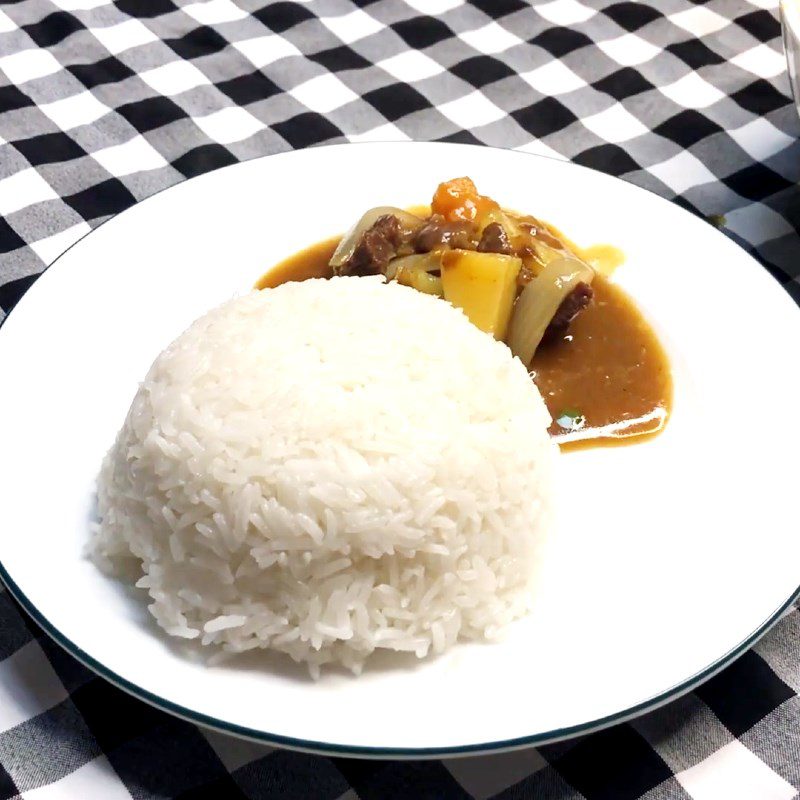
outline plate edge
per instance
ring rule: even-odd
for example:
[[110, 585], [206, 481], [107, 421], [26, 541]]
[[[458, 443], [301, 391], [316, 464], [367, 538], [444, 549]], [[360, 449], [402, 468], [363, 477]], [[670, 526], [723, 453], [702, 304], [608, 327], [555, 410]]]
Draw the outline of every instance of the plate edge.
[[595, 732], [619, 724], [657, 709], [682, 696], [711, 678], [747, 651], [779, 621], [786, 611], [800, 596], [800, 586], [749, 636], [707, 667], [661, 693], [620, 711], [588, 722], [516, 738], [451, 747], [377, 747], [329, 743], [286, 736], [227, 722], [177, 704], [129, 681], [90, 656], [50, 623], [17, 585], [0, 561], [0, 578], [13, 598], [47, 635], [79, 662], [120, 689], [160, 710], [206, 728], [262, 744], [325, 756], [383, 759], [432, 759], [494, 754], [541, 745]]

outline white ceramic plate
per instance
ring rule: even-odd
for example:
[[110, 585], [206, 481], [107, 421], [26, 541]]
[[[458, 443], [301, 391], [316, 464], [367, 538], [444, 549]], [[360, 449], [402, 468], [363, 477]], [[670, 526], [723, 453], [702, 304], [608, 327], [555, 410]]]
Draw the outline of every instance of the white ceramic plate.
[[[0, 329], [0, 358], [5, 383], [0, 394], [0, 491], [3, 497], [2, 576], [23, 607], [66, 649], [110, 680], [151, 703], [197, 722], [263, 741], [326, 753], [418, 757], [506, 749], [586, 732], [628, 718], [679, 696], [735, 658], [772, 624], [797, 594], [800, 555], [795, 494], [800, 431], [793, 418], [800, 403], [797, 363], [800, 317], [794, 303], [757, 263], [714, 228], [644, 190], [568, 163], [486, 148], [438, 144], [373, 144], [311, 149], [232, 166], [176, 186], [121, 214], [78, 243], [38, 280]], [[316, 684], [303, 671], [273, 658], [210, 669], [183, 656], [160, 633], [144, 610], [144, 598], [106, 578], [83, 558], [95, 475], [145, 371], [158, 352], [196, 317], [234, 293], [247, 290], [269, 265], [314, 241], [343, 231], [369, 206], [426, 202], [438, 181], [465, 173], [505, 205], [541, 216], [559, 226], [580, 245], [610, 241], [629, 257], [614, 278], [632, 294], [660, 333], [674, 367], [674, 413], [664, 434], [643, 445], [570, 453], [561, 460], [562, 521], [543, 566], [536, 609], [498, 645], [460, 645], [447, 654], [404, 669], [378, 663], [358, 679], [329, 672]]]

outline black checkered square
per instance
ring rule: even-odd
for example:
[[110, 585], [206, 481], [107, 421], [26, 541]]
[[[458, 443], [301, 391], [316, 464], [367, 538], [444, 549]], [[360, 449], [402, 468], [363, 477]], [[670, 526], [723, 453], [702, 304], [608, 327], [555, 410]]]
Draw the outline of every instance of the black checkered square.
[[[552, 765], [566, 782], [578, 790], [584, 796], [593, 800], [634, 800], [670, 778], [672, 773], [667, 765], [654, 749], [629, 725], [621, 725], [587, 737], [561, 755], [553, 759]], [[547, 755], [546, 747], [543, 752]]]
[[[262, 758], [252, 761], [234, 772], [232, 776], [237, 786], [244, 795], [252, 800], [267, 800], [272, 797], [281, 797], [287, 800], [303, 800], [309, 796], [323, 800], [335, 800], [346, 793], [352, 785], [343, 773], [329, 760], [291, 751], [275, 751]], [[365, 800], [370, 794], [360, 794], [361, 800]]]
[[470, 796], [467, 791], [439, 761], [391, 761], [349, 760], [337, 759], [334, 763], [361, 800], [401, 800], [412, 797], [422, 800], [470, 800]]
[[696, 690], [697, 696], [706, 703], [719, 720], [736, 736], [740, 737], [784, 702], [795, 696], [794, 691], [782, 681], [759, 655], [752, 651], [746, 653], [727, 669]]

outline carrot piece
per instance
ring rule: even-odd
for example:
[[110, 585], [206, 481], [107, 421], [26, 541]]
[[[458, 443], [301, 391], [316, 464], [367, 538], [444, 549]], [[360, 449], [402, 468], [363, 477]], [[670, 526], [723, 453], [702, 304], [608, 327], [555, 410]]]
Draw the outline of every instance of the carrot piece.
[[499, 207], [497, 203], [489, 198], [479, 194], [472, 180], [466, 176], [450, 180], [440, 184], [434, 195], [431, 207], [432, 213], [441, 215], [449, 221], [479, 221], [480, 217], [491, 209]]

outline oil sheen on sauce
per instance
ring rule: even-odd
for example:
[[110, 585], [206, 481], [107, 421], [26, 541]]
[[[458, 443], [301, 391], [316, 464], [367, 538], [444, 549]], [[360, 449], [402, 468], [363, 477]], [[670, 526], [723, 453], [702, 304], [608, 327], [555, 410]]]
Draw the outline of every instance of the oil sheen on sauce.
[[[596, 269], [597, 274], [593, 282], [594, 299], [591, 305], [575, 319], [565, 337], [541, 345], [534, 356], [531, 372], [553, 418], [550, 431], [563, 450], [634, 443], [656, 435], [665, 425], [672, 404], [672, 378], [666, 354], [650, 325], [627, 294], [608, 277], [624, 258], [619, 250], [606, 244], [583, 249], [571, 245], [573, 249]], [[339, 241], [339, 236], [315, 244], [291, 256], [270, 269], [256, 284], [257, 289], [273, 288], [285, 282], [331, 277], [329, 261]], [[551, 229], [564, 241], [568, 241], [556, 229]]]

